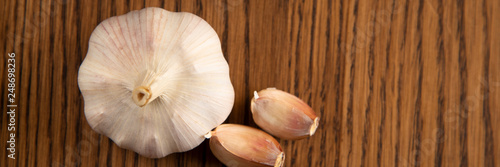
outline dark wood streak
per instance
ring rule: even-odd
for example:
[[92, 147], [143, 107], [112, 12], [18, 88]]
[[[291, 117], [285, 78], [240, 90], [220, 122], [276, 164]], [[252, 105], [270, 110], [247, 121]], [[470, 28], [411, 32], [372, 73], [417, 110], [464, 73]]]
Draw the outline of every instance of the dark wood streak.
[[[224, 54], [227, 61], [228, 57], [227, 49], [228, 37], [228, 24], [224, 24], [224, 30], [222, 36], [222, 44], [223, 56]], [[224, 5], [224, 20], [227, 21], [228, 19], [228, 8], [227, 6], [228, 2], [229, 1], [225, 0]], [[199, 4], [200, 7], [198, 11], [199, 11], [199, 14], [201, 14], [201, 1]]]
[[[490, 90], [489, 69], [490, 61], [490, 50], [486, 47], [485, 50], [484, 60], [484, 64], [483, 68], [484, 74], [482, 78], [481, 83], [483, 98], [483, 124], [485, 131], [485, 137], [484, 141], [485, 145], [484, 156], [484, 166], [495, 166], [494, 161], [495, 157], [494, 156], [494, 143], [492, 126], [491, 119], [492, 119], [490, 111], [490, 102], [489, 98]], [[487, 14], [486, 2], [483, 1], [482, 10], [482, 15], [485, 21], [483, 28], [483, 32], [485, 35], [485, 46], [489, 46], [491, 46], [490, 42], [490, 38], [492, 38], [488, 35], [488, 30], [489, 24]]]
[[[381, 109], [382, 111], [382, 117], [380, 121], [381, 122], [379, 128], [379, 140], [378, 144], [377, 161], [378, 161], [377, 166], [381, 166], [381, 156], [383, 148], [382, 149], [383, 143], [382, 145], [383, 136], [385, 133], [389, 133], [391, 132], [384, 131], [383, 127], [385, 127], [386, 117], [387, 114], [386, 103], [385, 103], [387, 99], [386, 94], [386, 84], [385, 73], [383, 78], [382, 76], [381, 83], [381, 95], [384, 102]], [[389, 26], [393, 23], [395, 4], [396, 4], [395, 0], [393, 0], [390, 15], [389, 20], [387, 24], [389, 25], [388, 36], [389, 36], [387, 41], [385, 50], [386, 54], [386, 58], [385, 62], [386, 68], [385, 67], [386, 74], [388, 70], [389, 72], [389, 67], [390, 67], [389, 63], [390, 53], [390, 48], [392, 40], [391, 36], [392, 34], [392, 26]]]
[[[56, 127], [54, 128], [50, 128], [52, 129], [59, 128], [53, 131], [56, 133], [55, 131], [59, 131], [62, 135], [60, 136], [66, 136], [65, 132], [63, 127], [66, 127], [66, 120], [65, 118], [66, 114], [63, 109], [65, 108], [67, 101], [62, 101], [60, 105], [60, 107], [62, 111], [59, 111], [60, 114], [56, 114], [56, 116], [59, 115], [59, 117], [62, 121], [53, 123], [57, 126], [59, 122], [61, 127], [54, 126]], [[59, 60], [62, 61], [62, 65], [61, 78], [68, 78], [67, 75], [67, 64], [69, 63], [63, 63], [66, 61], [70, 63], [71, 63], [71, 57], [64, 57], [60, 59], [55, 58], [55, 60]], [[67, 8], [71, 7], [69, 5], [65, 5], [61, 7], [61, 20], [65, 22], [69, 22], [69, 24], [73, 23], [70, 19], [69, 21], [66, 18], [67, 12], [66, 8]], [[64, 25], [60, 27], [62, 27], [62, 45], [69, 43], [68, 36], [66, 35], [66, 31], [69, 31], [65, 28], [68, 26]], [[61, 94], [64, 98], [65, 99], [69, 99], [69, 95], [65, 92], [69, 91], [66, 89], [62, 89]], [[55, 145], [62, 145], [63, 153], [64, 151], [65, 153], [64, 148], [66, 142], [66, 138], [63, 138], [58, 140], [62, 140], [62, 144], [60, 143], [55, 143]], [[62, 48], [62, 53], [66, 55], [68, 54], [68, 50], [66, 46]], [[69, 84], [68, 86], [66, 79], [62, 79], [61, 84], [69, 88]], [[57, 84], [59, 84], [56, 79], [53, 82], [54, 87], [57, 89]], [[52, 144], [50, 148], [50, 153], [55, 154]], [[52, 103], [52, 105], [57, 105], [58, 101], [54, 99]], [[51, 161], [55, 161], [51, 158], [56, 156], [54, 155], [48, 159], [50, 159]], [[48, 165], [52, 165], [56, 163], [52, 163]], [[52, 91], [57, 93], [57, 90]], [[64, 157], [60, 158], [64, 160]], [[57, 97], [55, 98], [60, 98], [61, 97]], [[57, 117], [54, 119], [58, 119]], [[57, 137], [53, 137], [54, 139]], [[66, 154], [62, 154], [63, 156]], [[53, 111], [53, 109], [50, 110]], [[55, 70], [54, 73], [56, 72]], [[54, 136], [56, 135], [51, 135]]]
[[139, 160], [139, 155], [138, 154], [134, 154], [134, 162], [135, 166], [138, 166], [139, 162], [139, 161], [138, 158]]
[[[126, 161], [127, 160], [126, 156], [126, 152], [124, 153], [122, 153], [121, 156], [122, 160], [122, 164], [127, 164]], [[135, 155], [133, 163], [134, 162], [138, 162], [138, 156], [136, 156]], [[80, 156], [81, 154], [81, 149], [80, 147], [79, 154]], [[82, 139], [78, 140], [81, 141], [82, 141]], [[129, 151], [128, 149], [127, 151]]]
[[[53, 112], [52, 113], [54, 105], [50, 104], [48, 106], [50, 112], [49, 113], [47, 117], [47, 119], [48, 125], [46, 129], [43, 129], [45, 134], [45, 136], [52, 136], [51, 130], [53, 125], [52, 124], [52, 120], [51, 122], [54, 113]], [[54, 67], [55, 65], [53, 57], [51, 60], [47, 60], [50, 69], [48, 70], [50, 75], [49, 74], [49, 79], [42, 81], [45, 82], [52, 81], [54, 80], [54, 76], [53, 71], [55, 71]], [[54, 55], [55, 49], [55, 45], [54, 47], [55, 39], [54, 41], [56, 28], [51, 28], [50, 34], [51, 32], [50, 39], [51, 43], [50, 44], [50, 55]], [[48, 148], [48, 155], [47, 159], [52, 159], [52, 149], [53, 143], [54, 142], [49, 139]], [[49, 98], [54, 97], [53, 95], [54, 91], [55, 93], [53, 84], [49, 83], [45, 83], [49, 85], [48, 89], [45, 89], [50, 91], [50, 95]], [[51, 21], [51, 27], [56, 27], [55, 25], [55, 21]], [[45, 115], [43, 114], [39, 114], [40, 119]], [[51, 8], [56, 8], [53, 6], [51, 6]], [[39, 144], [39, 146], [41, 145], [43, 144]], [[48, 164], [44, 164], [42, 165], [46, 165]]]
[[462, 25], [459, 27], [460, 35], [459, 62], [461, 78], [460, 90], [460, 105], [461, 103], [460, 110], [460, 139], [461, 149], [460, 147], [461, 160], [460, 165], [461, 167], [468, 166], [467, 143], [467, 119], [463, 117], [469, 113], [466, 110], [466, 93], [465, 91], [467, 87], [467, 62], [465, 54], [465, 49], [466, 49], [464, 40], [465, 32], [463, 23], [465, 22], [464, 12], [465, 4], [462, 0], [458, 0], [458, 4], [462, 7], [460, 13], [462, 13], [459, 25]]
[[[107, 157], [108, 160], [111, 160], [112, 154], [112, 150], [111, 152], [112, 148], [112, 144], [108, 144], [108, 149], [107, 147], [108, 152]], [[110, 166], [112, 165], [112, 161], [107, 161], [106, 164], [106, 166]], [[112, 143], [112, 140], [108, 138], [106, 138], [104, 139], [108, 141], [108, 143]], [[135, 157], [134, 160], [135, 161], [136, 161], [139, 159]]]
[[[295, 157], [298, 153], [297, 149], [293, 149], [292, 154], [293, 157], [295, 154]], [[291, 166], [295, 165], [296, 159], [293, 159], [292, 157], [291, 162]], [[294, 145], [295, 147], [295, 143], [293, 140], [290, 145], [293, 147]]]
[[[314, 62], [313, 64], [314, 57], [318, 57], [314, 55], [314, 51], [315, 39], [314, 41], [315, 33], [316, 15], [317, 9], [316, 11], [317, 0], [313, 0], [313, 5], [311, 13], [312, 13], [311, 19], [312, 21], [311, 25], [309, 53], [309, 61], [308, 80], [307, 85], [308, 83], [307, 90], [311, 90], [312, 84], [311, 82], [313, 77], [313, 70]], [[312, 164], [313, 154], [313, 150], [311, 146], [308, 150], [307, 157], [307, 162], [308, 166], [313, 166]], [[312, 105], [312, 100], [310, 91], [309, 91], [308, 95], [309, 95], [307, 104]]]
[[[312, 13], [311, 20], [312, 20], [311, 27], [310, 36], [309, 61], [308, 80], [307, 85], [308, 83], [307, 89], [310, 90], [311, 90], [313, 77], [313, 68], [314, 64], [313, 61], [315, 57], [317, 57], [314, 53], [315, 40], [313, 39], [316, 37], [315, 34], [317, 20], [316, 19], [317, 9], [316, 11], [317, 0], [313, 0], [313, 6], [311, 12]], [[308, 104], [312, 104], [311, 100], [313, 100], [309, 97], [308, 100]], [[311, 93], [308, 95], [311, 96]]]
[[[348, 53], [346, 52], [345, 57], [351, 59], [351, 62], [349, 67], [348, 67], [350, 72], [349, 81], [349, 93], [350, 91], [347, 109], [347, 118], [346, 122], [347, 126], [347, 132], [349, 136], [350, 144], [349, 142], [350, 145], [347, 157], [348, 160], [352, 161], [351, 155], [353, 146], [353, 111], [354, 113], [353, 106], [353, 96], [355, 77], [355, 65], [356, 61], [355, 56], [353, 56], [357, 47], [356, 45], [357, 37], [356, 21], [358, 9], [358, 0], [355, 0], [354, 3], [353, 17], [352, 20], [354, 23], [352, 31], [353, 31], [353, 39], [351, 43], [350, 44], [350, 49]], [[351, 164], [347, 163], [348, 167]]]
[[249, 57], [250, 53], [250, 41], [249, 37], [250, 32], [249, 17], [249, 0], [244, 0], [245, 8], [244, 12], [245, 14], [245, 30], [244, 28], [245, 33], [244, 42], [245, 40], [244, 56], [245, 54], [244, 63], [244, 68], [245, 74], [244, 78], [245, 90], [245, 106], [246, 110], [245, 111], [247, 116], [244, 118], [244, 122], [246, 125], [250, 124], [251, 112], [248, 112], [250, 108], [250, 100], [254, 97], [250, 95], [253, 93], [250, 93], [251, 91], [249, 87], [250, 75], [249, 77], [250, 69], [250, 61]]
[[[401, 96], [402, 86], [402, 78], [403, 61], [399, 60], [399, 73], [396, 75], [400, 77], [397, 84], [398, 86], [397, 92], [398, 90], [397, 105], [397, 110], [398, 108], [397, 117], [397, 126], [396, 124], [397, 133], [401, 134], [401, 116], [400, 111], [402, 111], [401, 102], [402, 104], [401, 100], [402, 94]], [[396, 167], [398, 167], [400, 162], [404, 157], [399, 156], [400, 148], [400, 140], [396, 140], [394, 163]], [[406, 40], [407, 28], [407, 24], [403, 24], [404, 30], [403, 35], [400, 46], [399, 45], [399, 50], [404, 50], [406, 44]], [[408, 20], [408, 2], [405, 1], [405, 17], [404, 15], [405, 20]], [[399, 54], [394, 56], [399, 57]]]
[[[80, 53], [84, 53], [82, 48], [77, 46], [82, 46], [81, 41], [82, 37], [81, 33], [82, 31], [82, 27], [80, 26], [76, 26], [76, 49], [77, 49], [74, 53], [77, 55]], [[74, 19], [74, 24], [72, 25], [77, 25], [82, 22], [83, 11], [80, 6], [80, 2], [74, 2], [75, 6], [73, 10], [76, 10], [76, 19]], [[79, 56], [71, 56], [70, 56], [74, 62], [76, 66], [73, 67], [78, 74], [79, 68], [79, 62], [82, 62], [83, 60], [84, 55], [83, 54]], [[67, 119], [69, 114], [65, 114], [64, 117], [65, 123], [66, 121], [64, 131], [67, 132], [68, 130], [68, 123], [66, 122], [70, 122]], [[79, 94], [77, 100], [82, 101], [83, 99], [81, 94]], [[99, 157], [100, 149], [102, 148], [98, 147], [97, 148], [97, 157]], [[67, 99], [71, 98], [71, 94], [69, 90], [67, 94]], [[67, 138], [65, 137], [63, 144], [64, 147], [66, 147], [66, 140]], [[67, 149], [63, 148], [63, 154], [61, 155], [66, 155], [66, 150]], [[98, 165], [98, 158], [93, 165], [96, 166]], [[83, 111], [84, 108], [82, 104], [79, 110]], [[68, 88], [72, 84], [69, 82], [66, 84]], [[70, 106], [72, 102], [68, 102], [67, 106]], [[69, 107], [65, 106], [62, 108], [65, 109]], [[98, 141], [97, 146], [101, 145]], [[81, 116], [81, 112], [79, 112], [79, 116]], [[65, 161], [65, 159], [63, 156], [63, 160]], [[75, 78], [78, 80], [78, 77]], [[78, 87], [78, 84], [75, 85]], [[70, 37], [65, 37], [68, 38]]]
[[[201, 0], [198, 0], [196, 4], [198, 8], [197, 8], [196, 12], [197, 10], [196, 14], [199, 15], [203, 15], [203, 4]], [[227, 0], [226, 1], [226, 2], [224, 6], [224, 16], [225, 14], [224, 20], [227, 21], [228, 19], [227, 15], [226, 17], [228, 9], [227, 8], [227, 2], [228, 4]], [[226, 26], [224, 30], [224, 33], [226, 33], [228, 24], [226, 22], [225, 25]]]
[[[337, 55], [334, 59], [338, 63], [336, 64], [337, 68], [335, 68], [337, 72], [335, 79], [335, 83], [338, 83], [338, 86], [335, 87], [335, 92], [337, 96], [335, 100], [336, 107], [336, 112], [338, 116], [334, 124], [338, 129], [335, 138], [336, 138], [335, 151], [336, 149], [335, 155], [336, 155], [334, 163], [335, 166], [339, 166], [340, 163], [341, 145], [342, 124], [343, 104], [340, 99], [344, 99], [342, 90], [344, 86], [344, 82], [342, 82], [342, 79], [345, 78], [345, 68], [343, 68], [341, 64], [345, 61], [345, 53], [343, 53], [342, 40], [341, 42], [342, 35], [340, 35], [343, 31], [345, 29], [344, 26], [338, 26], [339, 28], [338, 34], [334, 34], [338, 36], [337, 41]], [[339, 0], [339, 14], [338, 18], [341, 25], [343, 23], [344, 1]], [[330, 21], [329, 23], [329, 27], [333, 27]], [[333, 57], [333, 52], [332, 55]]]
[[416, 53], [418, 64], [418, 87], [415, 106], [414, 121], [414, 125], [413, 142], [413, 147], [410, 151], [409, 155], [411, 155], [412, 150], [416, 155], [412, 158], [414, 158], [413, 165], [410, 161], [410, 165], [416, 166], [420, 166], [422, 161], [420, 157], [421, 157], [422, 151], [421, 152], [422, 139], [421, 135], [423, 128], [423, 121], [421, 112], [422, 100], [422, 83], [423, 71], [422, 48], [422, 21], [423, 19], [422, 14], [424, 4], [422, 0], [420, 0], [418, 10], [417, 31], [418, 41]]
[[386, 106], [385, 108], [386, 102], [385, 104], [386, 100], [385, 86], [384, 86], [386, 83], [385, 79], [385, 75], [381, 78], [381, 82], [380, 91], [381, 95], [380, 95], [383, 102], [381, 106], [381, 114], [382, 114], [379, 127], [378, 128], [378, 132], [379, 138], [378, 136], [377, 151], [377, 166], [381, 166], [381, 162], [382, 146], [382, 142], [383, 134], [386, 133], [383, 128], [385, 126], [386, 116]]
[[[387, 23], [389, 26], [388, 34], [389, 36], [386, 45], [386, 63], [389, 63], [390, 57], [390, 48], [392, 40], [391, 35], [392, 37], [392, 26], [391, 26], [393, 22], [394, 14], [395, 4], [396, 6], [396, 0], [393, 0], [389, 19], [390, 19], [388, 23]], [[388, 65], [386, 65], [386, 71], [388, 71], [390, 66]], [[385, 111], [384, 109], [383, 111]]]
[[177, 0], [175, 2], [175, 10], [176, 12], [180, 12], [181, 10], [181, 1], [177, 1]]
[[[7, 21], [11, 13], [8, 13], [9, 2], [13, 2], [11, 1], [1, 1], [0, 3], [3, 3], [1, 4], [2, 8], [2, 13], [0, 13], [3, 16], [1, 20], [0, 24], [7, 24]], [[2, 36], [0, 37], [8, 39], [11, 37], [8, 34], [8, 27], [6, 26], [2, 26], [0, 30], [4, 30], [1, 33]], [[10, 42], [4, 41], [1, 49], [4, 51], [7, 51], [7, 44]], [[6, 78], [4, 77], [8, 74], [3, 73], [1, 75], [0, 73], [1, 78]], [[4, 121], [2, 116], [2, 120], [0, 120], [0, 122], [3, 126]], [[0, 60], [2, 64], [4, 64], [6, 60], [2, 59], [3, 60]], [[0, 90], [0, 92], [3, 96], [3, 90]], [[0, 100], [4, 100], [4, 97], [0, 97]], [[3, 82], [1, 85], [4, 87], [5, 86]], [[6, 164], [4, 163], [6, 162], [2, 163], [0, 164]], [[2, 109], [4, 109], [3, 107], [2, 105]], [[5, 22], [3, 21], [6, 20]]]
[[[36, 129], [34, 134], [35, 136], [35, 140], [32, 147], [34, 148], [29, 150], [34, 152], [31, 154], [35, 156], [31, 157], [29, 158], [34, 158], [31, 165], [36, 165], [37, 163], [37, 157], [36, 155], [38, 151], [38, 149], [36, 145], [36, 142], [38, 138], [38, 127], [37, 129], [35, 126], [32, 126]], [[42, 56], [42, 50], [41, 46], [37, 49], [39, 49], [38, 55], [35, 55], [32, 57], [36, 57], [37, 61], [37, 65], [35, 70], [38, 69], [40, 69], [40, 65], [42, 64], [42, 60], [40, 57], [41, 54]], [[37, 90], [36, 88], [37, 95], [33, 100], [36, 106], [40, 100], [39, 101], [40, 95], [40, 88], [38, 88]], [[40, 81], [41, 79], [41, 75], [36, 74], [32, 74], [35, 75], [36, 81], [35, 85], [41, 85]], [[35, 113], [33, 117], [37, 120], [35, 122], [34, 120], [34, 125], [37, 125], [38, 125], [39, 121], [38, 117], [39, 113]], [[39, 38], [41, 41], [42, 39], [42, 33], [40, 33]], [[33, 109], [36, 110], [40, 108], [38, 108]], [[39, 31], [41, 32], [41, 27]], [[41, 5], [43, 5], [43, 4], [42, 2]], [[42, 6], [42, 10], [43, 8], [43, 6]]]
[[[146, 0], [143, 0], [143, 6], [146, 6]], [[111, 9], [115, 9], [117, 8], [113, 8]]]
[[[46, 114], [38, 114], [38, 121], [39, 125], [37, 128], [37, 136], [40, 136], [40, 138], [37, 138], [36, 154], [35, 163], [38, 166], [48, 165], [42, 163], [45, 161], [39, 159], [44, 153], [45, 155], [45, 150], [40, 148], [48, 144], [50, 150], [51, 146], [51, 142], [43, 138], [49, 136], [49, 130], [51, 126], [50, 119], [52, 112], [49, 112], [48, 118], [49, 120], [45, 122]], [[47, 91], [50, 91], [48, 98], [52, 97], [52, 84], [48, 83], [47, 84], [48, 80], [53, 80], [53, 76], [51, 72], [53, 71], [53, 65], [51, 60], [46, 58], [41, 63], [46, 66], [39, 66], [41, 72], [47, 72], [41, 75], [43, 79], [39, 80], [42, 89], [40, 89], [40, 96], [39, 102], [43, 102], [47, 97]], [[48, 48], [45, 47], [41, 49], [48, 50], [49, 55], [54, 55], [54, 34], [53, 32], [55, 28], [55, 21], [50, 21], [48, 33], [49, 33], [49, 39], [50, 43], [48, 44]], [[48, 108], [49, 111], [51, 111], [52, 105], [48, 104], [43, 107], [38, 108], [38, 112], [42, 112]], [[51, 18], [53, 18], [51, 13], [55, 12], [53, 5], [49, 5], [49, 14]], [[51, 158], [50, 151], [47, 159]], [[42, 127], [46, 125], [44, 124], [48, 124], [46, 128]], [[42, 141], [48, 142], [50, 143], [41, 143]]]
[[[326, 98], [327, 94], [326, 92], [334, 88], [331, 88], [330, 82], [326, 81], [326, 80], [330, 79], [329, 75], [332, 75], [329, 73], [329, 68], [325, 65], [323, 68], [323, 73], [322, 78], [323, 76], [322, 88], [320, 92], [321, 97], [322, 105], [320, 108], [320, 117], [322, 117], [323, 116], [325, 112], [324, 103], [328, 103], [327, 99]], [[332, 27], [331, 26], [332, 19], [330, 14], [327, 14], [326, 29], [325, 34], [326, 38], [326, 42], [325, 53], [325, 64], [333, 60], [333, 52], [331, 53], [329, 52], [333, 49], [331, 41], [330, 42], [331, 33], [330, 31]], [[322, 147], [320, 150], [320, 155], [321, 159], [327, 159], [327, 148]], [[327, 131], [323, 130], [321, 134], [322, 135], [321, 142], [322, 143], [326, 143], [327, 141]], [[327, 9], [328, 11], [332, 11], [332, 1], [327, 1]], [[338, 129], [334, 129], [328, 132], [330, 133], [334, 133], [338, 134], [339, 133]], [[324, 164], [329, 162], [320, 161], [319, 164], [320, 166], [324, 166], [326, 165]], [[320, 120], [320, 124], [324, 124], [324, 120]], [[338, 101], [337, 99], [335, 103], [337, 107], [338, 105]], [[334, 142], [339, 143], [337, 139], [335, 139]], [[334, 64], [334, 61], [332, 61], [331, 64]], [[336, 124], [336, 121], [334, 120], [334, 124]], [[334, 76], [337, 75], [335, 72]], [[317, 128], [322, 128], [321, 126]], [[335, 150], [338, 151], [338, 149]]]
[[436, 121], [438, 126], [436, 131], [435, 146], [437, 148], [435, 152], [435, 157], [434, 166], [442, 166], [442, 160], [444, 156], [443, 151], [444, 151], [445, 129], [445, 123], [443, 118], [446, 111], [446, 106], [444, 102], [445, 94], [445, 83], [444, 81], [446, 77], [446, 60], [444, 48], [443, 22], [443, 17], [444, 13], [443, 6], [443, 0], [438, 0], [438, 11], [439, 19], [438, 17], [439, 30], [438, 45], [439, 51], [437, 57], [437, 65], [439, 69], [438, 76], [438, 112]]
[[[366, 161], [366, 151], [368, 150], [367, 145], [369, 145], [368, 136], [370, 135], [371, 129], [370, 131], [371, 122], [376, 122], [371, 120], [372, 118], [370, 115], [371, 109], [371, 105], [373, 90], [373, 86], [375, 83], [374, 75], [375, 67], [374, 52], [375, 34], [371, 34], [371, 35], [367, 32], [364, 34], [368, 37], [364, 37], [366, 38], [371, 37], [370, 41], [368, 57], [368, 77], [369, 87], [368, 96], [366, 100], [367, 107], [365, 109], [365, 120], [363, 136], [362, 143], [362, 154], [361, 161], [363, 165], [370, 165]], [[377, 10], [373, 10], [373, 13], [370, 12], [370, 15], [373, 15], [373, 18], [371, 22], [372, 28], [372, 33], [375, 33], [376, 23]], [[378, 4], [378, 0], [377, 0], [372, 3]], [[369, 40], [365, 39], [365, 42]], [[377, 6], [379, 5], [374, 5]], [[375, 9], [377, 8], [376, 6]]]
[[[296, 65], [299, 61], [300, 63], [300, 50], [302, 48], [297, 46], [300, 46], [301, 33], [302, 33], [300, 28], [302, 27], [302, 18], [303, 20], [302, 12], [303, 10], [301, 4], [299, 4], [297, 8], [298, 12], [297, 11], [298, 19], [298, 26], [299, 28], [297, 32], [295, 44], [296, 47], [299, 47], [296, 49], [294, 55]], [[297, 93], [299, 92], [294, 92], [293, 90], [298, 90], [299, 88], [299, 78], [296, 76], [299, 76], [299, 72], [300, 71], [296, 70], [294, 72], [295, 79], [294, 80], [294, 89], [289, 91], [293, 93], [294, 93], [295, 96], [301, 96]], [[293, 163], [292, 164], [293, 166]]]
[[[327, 14], [326, 29], [325, 33], [326, 39], [326, 46], [328, 46], [324, 48], [325, 50], [324, 61], [326, 62], [330, 62], [328, 61], [330, 57], [329, 51], [330, 41], [330, 15]], [[324, 105], [326, 97], [326, 93], [329, 89], [329, 85], [326, 84], [325, 80], [323, 80], [321, 84], [321, 89], [319, 93], [320, 94], [321, 102], [321, 106], [319, 111], [319, 115], [320, 119], [324, 114], [324, 109], [325, 111]], [[326, 149], [319, 149], [320, 155], [318, 156], [322, 159], [326, 159]], [[326, 132], [322, 130], [321, 135], [321, 143], [326, 143]], [[324, 65], [322, 75], [323, 79], [329, 79], [328, 77], [325, 77], [326, 73], [329, 71], [327, 67], [325, 66]], [[331, 11], [331, 1], [327, 1], [327, 7], [328, 11]], [[320, 166], [324, 166], [324, 163], [327, 163], [320, 160], [319, 165]], [[336, 133], [335, 130], [331, 130], [333, 131], [329, 133]], [[320, 124], [323, 123], [323, 120], [320, 120]], [[320, 61], [322, 60], [317, 60]]]

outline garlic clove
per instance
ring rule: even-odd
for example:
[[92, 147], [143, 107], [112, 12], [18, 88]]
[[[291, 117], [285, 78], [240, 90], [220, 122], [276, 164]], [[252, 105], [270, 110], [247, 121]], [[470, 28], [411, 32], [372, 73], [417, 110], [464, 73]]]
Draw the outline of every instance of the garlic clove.
[[230, 167], [237, 166], [241, 167], [262, 166], [271, 166], [280, 167], [283, 165], [285, 156], [280, 144], [270, 135], [260, 130], [248, 126], [233, 124], [222, 124], [205, 136], [210, 139], [209, 145], [213, 153], [221, 162]]
[[170, 12], [160, 8], [146, 8], [141, 10], [130, 12], [124, 15], [112, 17], [100, 23], [93, 32], [89, 41], [89, 48], [85, 58], [79, 69], [78, 84], [85, 101], [84, 109], [86, 118], [90, 126], [96, 131], [109, 137], [120, 147], [132, 150], [146, 157], [157, 158], [176, 152], [191, 150], [205, 140], [204, 135], [222, 123], [228, 116], [231, 111], [234, 101], [234, 92], [229, 76], [229, 67], [223, 55], [218, 35], [207, 22], [195, 15], [183, 12]]
[[299, 139], [311, 136], [315, 133], [319, 123], [319, 119], [310, 106], [297, 97], [286, 92], [273, 88], [269, 88], [259, 91], [261, 92], [254, 92], [254, 97], [251, 102], [251, 109], [254, 121], [260, 127], [271, 134], [282, 139]]

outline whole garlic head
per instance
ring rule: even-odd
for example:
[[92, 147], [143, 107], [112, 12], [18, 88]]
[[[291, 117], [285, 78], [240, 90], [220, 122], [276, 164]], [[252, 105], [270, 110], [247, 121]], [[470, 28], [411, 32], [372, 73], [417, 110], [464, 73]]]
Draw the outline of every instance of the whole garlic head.
[[223, 56], [219, 39], [216, 33], [207, 22], [194, 14], [170, 12], [160, 8], [147, 8], [137, 11], [133, 11], [124, 15], [109, 18], [98, 25], [90, 37], [88, 52], [79, 70], [78, 83], [85, 101], [85, 115], [90, 126], [96, 131], [109, 137], [119, 146], [137, 152], [143, 156], [155, 158], [162, 157], [175, 152], [182, 152], [192, 149], [200, 144], [204, 139], [204, 135], [219, 125], [228, 117], [234, 102], [234, 92], [229, 76], [229, 67]]

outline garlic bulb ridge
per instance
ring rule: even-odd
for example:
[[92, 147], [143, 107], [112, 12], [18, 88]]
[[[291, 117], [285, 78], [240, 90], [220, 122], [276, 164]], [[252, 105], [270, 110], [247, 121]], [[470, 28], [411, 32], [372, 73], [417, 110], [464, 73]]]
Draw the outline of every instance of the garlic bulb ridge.
[[138, 11], [133, 11], [124, 15], [109, 18], [98, 25], [90, 37], [88, 52], [79, 70], [78, 83], [85, 101], [85, 115], [90, 126], [96, 131], [109, 137], [121, 147], [133, 150], [144, 156], [155, 158], [163, 157], [171, 153], [187, 151], [199, 145], [204, 139], [204, 135], [219, 125], [228, 117], [234, 102], [234, 92], [229, 76], [229, 67], [223, 56], [219, 39], [216, 33], [207, 22], [194, 14], [170, 12], [160, 8], [146, 8]]

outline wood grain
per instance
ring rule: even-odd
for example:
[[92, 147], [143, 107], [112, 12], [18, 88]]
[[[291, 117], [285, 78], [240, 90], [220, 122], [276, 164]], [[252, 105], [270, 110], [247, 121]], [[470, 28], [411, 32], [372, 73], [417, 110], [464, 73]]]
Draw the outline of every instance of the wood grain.
[[[160, 7], [172, 11], [191, 12], [205, 19], [218, 32], [225, 57], [230, 67], [230, 75], [236, 94], [234, 108], [226, 122], [256, 126], [251, 117], [249, 106], [253, 91], [275, 86], [296, 95], [312, 106], [321, 118], [320, 126], [315, 135], [306, 139], [294, 141], [279, 140], [286, 153], [285, 166], [500, 166], [500, 0], [285, 0], [276, 1], [254, 0], [149, 0], [145, 1], [127, 0], [80, 1], [66, 0], [0, 0], [0, 70], [2, 115], [0, 134], [0, 166], [223, 166], [211, 153], [206, 141], [189, 152], [173, 154], [161, 159], [149, 159], [119, 147], [108, 138], [91, 130], [84, 116], [83, 107], [84, 102], [77, 84], [78, 69], [87, 52], [89, 38], [94, 28], [104, 19], [147, 7]], [[16, 53], [16, 160], [7, 158], [6, 148], [9, 137], [7, 107], [7, 53]]]

